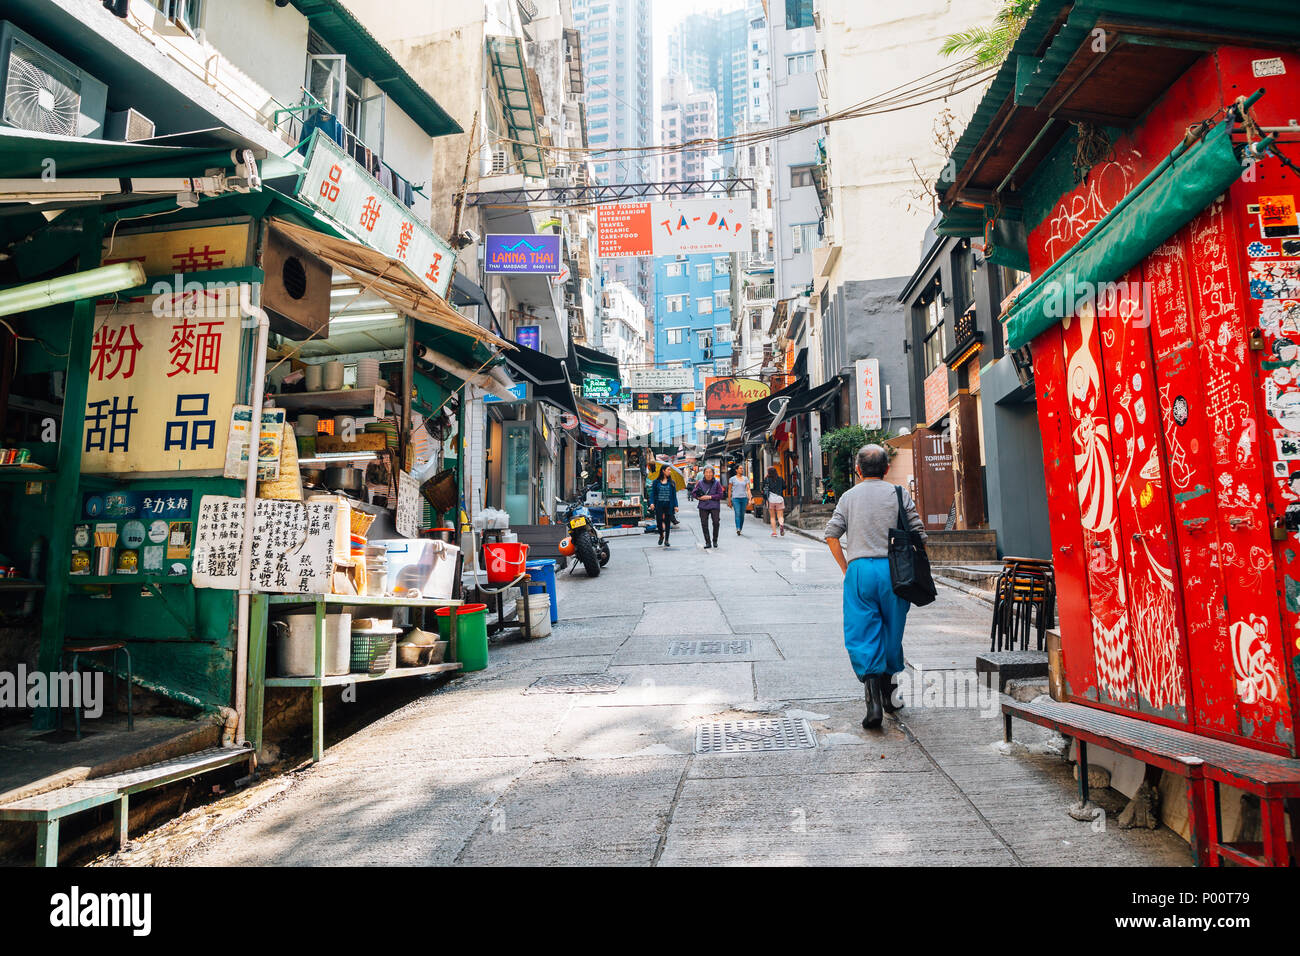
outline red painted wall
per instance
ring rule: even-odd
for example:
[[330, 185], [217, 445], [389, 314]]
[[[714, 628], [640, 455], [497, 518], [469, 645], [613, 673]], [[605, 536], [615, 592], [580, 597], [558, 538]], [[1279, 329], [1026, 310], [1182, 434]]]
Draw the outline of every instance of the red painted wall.
[[[1265, 160], [1125, 277], [1116, 295], [1088, 305], [1032, 342], [1057, 580], [1067, 691], [1074, 700], [1278, 752], [1295, 754], [1294, 713], [1300, 664], [1300, 229], [1292, 209], [1300, 200], [1300, 180], [1274, 159]], [[1256, 79], [1251, 61], [1279, 55], [1272, 51], [1224, 49], [1194, 65], [1082, 184], [1062, 197], [1030, 235], [1030, 261], [1035, 276], [1066, 252], [1181, 140], [1187, 128], [1262, 85], [1267, 92], [1254, 111], [1260, 125], [1282, 125], [1300, 100], [1300, 57], [1282, 53], [1286, 74]]]

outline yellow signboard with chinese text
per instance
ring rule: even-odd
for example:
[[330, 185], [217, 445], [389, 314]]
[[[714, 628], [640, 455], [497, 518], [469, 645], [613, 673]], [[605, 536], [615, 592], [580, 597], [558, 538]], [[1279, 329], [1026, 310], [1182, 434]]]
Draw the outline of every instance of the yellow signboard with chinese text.
[[243, 267], [250, 263], [251, 224], [244, 223], [133, 233], [119, 233], [104, 240], [102, 253], [104, 265], [125, 261], [139, 261], [149, 277]]
[[196, 284], [181, 294], [151, 295], [142, 300], [98, 306], [93, 334], [82, 449], [82, 473], [110, 474], [212, 471], [220, 475], [224, 465], [232, 407], [237, 401], [241, 325], [237, 287], [211, 288]]

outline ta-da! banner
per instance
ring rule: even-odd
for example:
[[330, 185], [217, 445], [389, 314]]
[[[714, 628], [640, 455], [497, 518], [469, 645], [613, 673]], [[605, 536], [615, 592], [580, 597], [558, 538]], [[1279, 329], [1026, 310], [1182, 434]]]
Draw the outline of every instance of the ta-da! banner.
[[747, 191], [733, 197], [699, 198], [633, 203], [608, 204], [597, 207], [597, 256], [603, 258], [689, 254], [720, 254], [748, 251], [749, 195]]

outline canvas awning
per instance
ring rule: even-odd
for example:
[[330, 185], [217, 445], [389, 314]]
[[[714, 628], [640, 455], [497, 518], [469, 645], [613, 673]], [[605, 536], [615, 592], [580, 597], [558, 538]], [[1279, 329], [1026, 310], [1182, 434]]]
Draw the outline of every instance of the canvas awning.
[[776, 399], [787, 398], [793, 403], [795, 399], [807, 392], [807, 378], [800, 378], [789, 385], [758, 400], [747, 403], [743, 429], [743, 433], [746, 444], [761, 443], [768, 427], [775, 417], [769, 409], [769, 403]]
[[1150, 175], [1017, 297], [1004, 319], [1008, 349], [1018, 349], [1076, 310], [1077, 304], [1095, 297], [1097, 285], [1116, 281], [1227, 189], [1243, 169], [1230, 140], [1231, 122], [1221, 123], [1194, 146], [1179, 145]]
[[484, 343], [513, 350], [516, 345], [485, 329], [455, 311], [450, 305], [421, 282], [402, 263], [366, 246], [297, 225], [281, 218], [271, 218], [270, 224], [288, 239], [307, 251], [316, 255], [385, 299], [399, 311], [421, 321], [457, 332]]
[[579, 414], [565, 362], [528, 347], [519, 344], [505, 356], [507, 366], [516, 377], [525, 379], [533, 385], [533, 394], [536, 399], [548, 402], [566, 413]]
[[[59, 179], [84, 178], [180, 177], [201, 175], [206, 168], [230, 169], [233, 165], [230, 146], [217, 143], [178, 146], [149, 144], [47, 134], [21, 129], [0, 126], [0, 168], [5, 179], [39, 178], [53, 170]], [[248, 143], [255, 159], [263, 159], [265, 152]]]
[[579, 381], [588, 376], [617, 380], [621, 379], [618, 360], [614, 357], [591, 347], [573, 343], [569, 357], [569, 367], [571, 375]]

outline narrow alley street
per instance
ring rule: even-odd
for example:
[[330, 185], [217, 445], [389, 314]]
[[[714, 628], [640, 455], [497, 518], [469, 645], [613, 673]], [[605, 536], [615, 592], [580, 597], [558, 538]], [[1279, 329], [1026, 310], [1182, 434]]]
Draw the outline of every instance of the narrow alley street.
[[[906, 708], [879, 731], [862, 730], [862, 693], [841, 644], [839, 576], [822, 544], [794, 534], [775, 539], [752, 518], [737, 538], [725, 513], [722, 548], [704, 551], [694, 509], [683, 508], [671, 549], [657, 548], [654, 535], [614, 538], [612, 560], [598, 579], [564, 574], [559, 591], [561, 619], [548, 639], [493, 643], [489, 669], [459, 678], [329, 747], [321, 764], [297, 773], [284, 791], [171, 862], [199, 865], [533, 864], [730, 865], [740, 864], [980, 865], [1189, 865], [1188, 846], [1168, 829], [1120, 831], [1113, 824], [1121, 799], [1111, 791], [1107, 827], [1078, 823], [1065, 814], [1075, 795], [1071, 773], [1044, 731], [1024, 724], [1012, 752], [1004, 752], [997, 715], [971, 708]], [[909, 668], [968, 669], [987, 642], [989, 606], [967, 595], [942, 587], [938, 603], [912, 612], [905, 643]], [[816, 748], [741, 754], [694, 754], [696, 728], [711, 722], [804, 717], [816, 733]], [[537, 682], [563, 676], [570, 686], [546, 689]]]

